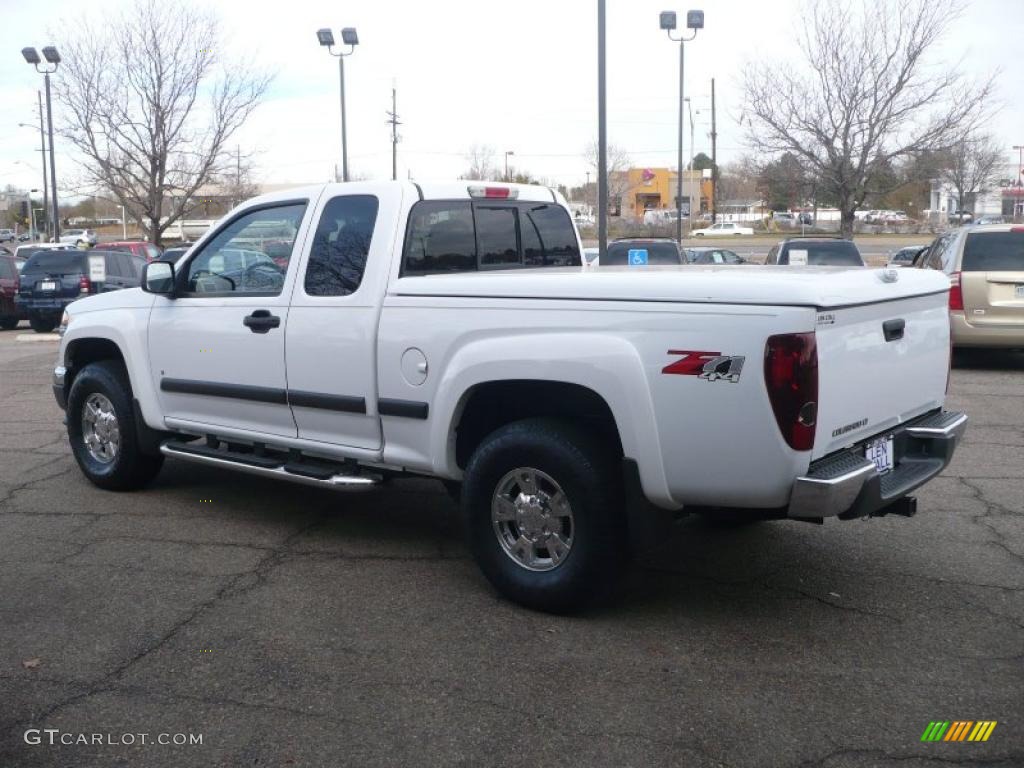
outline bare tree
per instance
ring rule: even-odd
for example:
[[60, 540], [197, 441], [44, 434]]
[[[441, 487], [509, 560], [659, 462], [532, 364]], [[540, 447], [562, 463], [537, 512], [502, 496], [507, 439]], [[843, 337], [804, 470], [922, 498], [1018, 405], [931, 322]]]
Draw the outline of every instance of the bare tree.
[[222, 42], [218, 21], [211, 12], [177, 0], [137, 0], [124, 16], [106, 17], [98, 24], [85, 17], [65, 27], [75, 31], [60, 43], [64, 61], [56, 86], [65, 120], [60, 132], [83, 156], [84, 185], [109, 189], [130, 216], [140, 224], [149, 240], [159, 244], [164, 231], [192, 208], [199, 188], [230, 174], [234, 160], [227, 143], [257, 105], [268, 86], [271, 78], [236, 60], [223, 67], [219, 58]]
[[852, 4], [849, 0], [819, 0], [806, 6], [800, 17], [807, 20], [798, 46], [805, 60], [801, 70], [787, 63], [750, 64], [745, 70], [743, 88], [748, 144], [761, 154], [775, 155], [788, 151], [801, 158], [821, 189], [835, 199], [841, 211], [843, 234], [852, 234], [855, 213], [869, 194], [885, 193], [879, 181], [897, 161], [916, 154], [944, 149], [988, 118], [994, 77], [979, 85], [970, 83], [956, 66], [929, 67], [926, 58], [963, 8], [963, 0], [954, 0], [952, 5], [931, 0], [877, 0]]
[[473, 144], [466, 155], [466, 159], [470, 167], [463, 173], [463, 177], [470, 180], [485, 180], [493, 181], [501, 179], [501, 173], [495, 161], [495, 150], [491, 145]]
[[[609, 203], [614, 208], [614, 201], [627, 193], [630, 187], [628, 172], [632, 165], [632, 161], [625, 149], [613, 144], [607, 144], [607, 183]], [[584, 152], [584, 159], [593, 170], [596, 181], [598, 169], [598, 143], [596, 139], [587, 145]]]
[[1002, 145], [990, 134], [968, 135], [960, 137], [949, 149], [941, 153], [938, 159], [938, 177], [955, 191], [959, 209], [973, 211], [977, 196], [989, 191], [998, 168], [1003, 158]]

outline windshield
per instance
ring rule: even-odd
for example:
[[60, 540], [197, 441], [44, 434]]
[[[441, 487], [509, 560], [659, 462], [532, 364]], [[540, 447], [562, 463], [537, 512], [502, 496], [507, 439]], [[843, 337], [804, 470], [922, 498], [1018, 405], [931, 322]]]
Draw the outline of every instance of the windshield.
[[863, 261], [856, 246], [850, 240], [837, 240], [833, 241], [805, 241], [791, 242], [787, 244], [787, 258], [785, 262], [792, 265], [806, 264], [811, 265], [838, 266], [864, 266]]
[[972, 233], [967, 236], [962, 261], [962, 271], [1024, 271], [1024, 228], [1003, 232]]
[[623, 241], [612, 243], [608, 246], [606, 257], [600, 264], [610, 266], [623, 266], [629, 264], [629, 251], [641, 250], [646, 251], [646, 265], [678, 265], [683, 263], [676, 245], [670, 242], [637, 242]]

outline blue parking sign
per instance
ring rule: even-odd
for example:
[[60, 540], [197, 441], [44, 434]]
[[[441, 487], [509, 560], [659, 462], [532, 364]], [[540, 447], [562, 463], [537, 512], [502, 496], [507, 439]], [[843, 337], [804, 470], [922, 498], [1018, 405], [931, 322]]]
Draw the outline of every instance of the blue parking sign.
[[628, 249], [628, 264], [631, 266], [640, 266], [648, 264], [648, 251], [645, 249]]

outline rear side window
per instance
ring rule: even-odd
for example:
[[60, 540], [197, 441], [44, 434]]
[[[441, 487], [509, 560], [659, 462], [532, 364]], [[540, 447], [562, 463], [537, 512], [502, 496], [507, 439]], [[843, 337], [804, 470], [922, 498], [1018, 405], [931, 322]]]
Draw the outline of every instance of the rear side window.
[[145, 255], [148, 260], [156, 260], [160, 258], [160, 251], [155, 245], [151, 244], [145, 244]]
[[50, 272], [61, 274], [84, 271], [84, 257], [82, 251], [62, 250], [43, 251], [37, 252], [29, 258], [23, 270], [25, 274], [41, 272]]
[[327, 203], [321, 216], [312, 244], [304, 285], [307, 294], [313, 296], [342, 296], [352, 294], [359, 288], [365, 269], [379, 205], [377, 197], [370, 195], [337, 196]]
[[576, 233], [569, 215], [565, 209], [555, 204], [519, 202], [500, 203], [459, 201], [423, 201], [412, 208], [407, 232], [402, 274], [417, 275], [445, 272], [549, 266], [579, 266], [582, 262]]
[[120, 277], [124, 276], [122, 254], [112, 251], [102, 254], [105, 260], [105, 272], [108, 277]]
[[410, 215], [403, 264], [405, 274], [425, 274], [476, 270], [476, 248], [472, 209], [470, 202], [447, 202], [421, 201], [415, 205]]
[[629, 262], [629, 250], [647, 250], [647, 265], [679, 265], [683, 263], [676, 245], [672, 243], [652, 242], [645, 242], [639, 243], [626, 241], [609, 244], [605, 260], [600, 261], [602, 266], [626, 266]]
[[1019, 231], [995, 232], [980, 232], [967, 234], [961, 266], [961, 271], [1024, 271], [1024, 230]]

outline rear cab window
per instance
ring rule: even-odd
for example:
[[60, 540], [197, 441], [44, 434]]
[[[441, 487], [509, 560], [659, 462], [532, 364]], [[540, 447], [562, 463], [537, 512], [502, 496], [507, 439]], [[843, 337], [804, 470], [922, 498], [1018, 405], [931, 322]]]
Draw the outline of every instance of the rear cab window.
[[679, 265], [683, 263], [677, 247], [674, 243], [658, 242], [630, 242], [614, 242], [608, 245], [606, 258], [601, 262], [602, 266], [625, 266], [629, 264], [629, 250], [647, 250], [647, 265]]
[[1024, 228], [1014, 230], [999, 232], [972, 232], [967, 235], [961, 262], [961, 272], [1024, 272]]
[[408, 223], [402, 265], [402, 275], [408, 276], [493, 269], [510, 269], [581, 265], [582, 261], [575, 230], [568, 212], [558, 204], [520, 201], [498, 202], [461, 201], [420, 201], [413, 206]]
[[37, 252], [29, 258], [22, 271], [24, 275], [45, 272], [57, 274], [65, 274], [85, 271], [85, 261], [83, 252], [72, 250], [45, 250]]
[[[785, 263], [790, 264], [805, 263], [809, 265], [832, 266], [863, 266], [864, 262], [855, 244], [848, 240], [838, 240], [830, 241], [796, 241], [785, 244]], [[806, 261], [802, 258], [798, 260], [793, 258], [793, 253], [802, 251], [806, 254]]]

